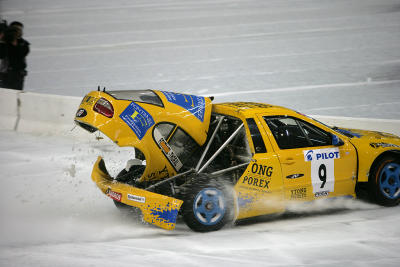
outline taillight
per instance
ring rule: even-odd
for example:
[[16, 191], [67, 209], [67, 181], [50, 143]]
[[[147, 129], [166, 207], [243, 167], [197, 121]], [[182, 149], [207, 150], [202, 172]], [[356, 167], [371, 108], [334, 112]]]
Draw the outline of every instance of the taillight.
[[100, 98], [96, 103], [93, 108], [93, 110], [109, 118], [112, 118], [114, 114], [113, 106], [112, 105], [109, 101], [104, 98]]

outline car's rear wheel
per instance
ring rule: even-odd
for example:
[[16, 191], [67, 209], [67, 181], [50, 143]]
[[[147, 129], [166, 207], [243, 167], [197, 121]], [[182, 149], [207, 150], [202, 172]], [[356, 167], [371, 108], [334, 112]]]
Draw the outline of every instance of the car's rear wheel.
[[369, 193], [373, 201], [381, 205], [386, 206], [394, 206], [400, 204], [400, 159], [392, 156], [387, 156], [380, 160], [375, 166], [370, 175], [369, 182]]
[[192, 230], [200, 232], [216, 231], [222, 228], [227, 223], [233, 220], [233, 195], [232, 190], [229, 185], [227, 185], [220, 181], [214, 179], [210, 180], [203, 176], [185, 184], [181, 197], [184, 201], [182, 209], [183, 220]]

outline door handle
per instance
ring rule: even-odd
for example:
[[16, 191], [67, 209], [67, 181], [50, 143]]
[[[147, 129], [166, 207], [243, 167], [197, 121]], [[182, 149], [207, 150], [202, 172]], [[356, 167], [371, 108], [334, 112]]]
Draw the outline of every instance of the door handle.
[[286, 176], [287, 179], [294, 179], [299, 178], [304, 176], [304, 174], [294, 174]]
[[281, 163], [287, 165], [291, 165], [295, 163], [295, 160], [292, 158], [287, 158]]

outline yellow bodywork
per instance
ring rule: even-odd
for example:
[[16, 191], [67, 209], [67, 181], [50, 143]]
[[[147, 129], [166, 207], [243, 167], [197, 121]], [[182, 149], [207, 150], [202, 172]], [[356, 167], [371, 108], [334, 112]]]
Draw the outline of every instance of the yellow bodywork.
[[[199, 145], [203, 145], [207, 137], [211, 113], [211, 100], [208, 98], [204, 98], [204, 118], [202, 122], [187, 109], [168, 101], [164, 93], [160, 91], [152, 91], [159, 97], [163, 104], [162, 106], [128, 100], [122, 100], [116, 99], [106, 92], [97, 91], [93, 91], [84, 97], [79, 108], [87, 111], [87, 115], [83, 117], [75, 117], [75, 121], [81, 123], [93, 126], [108, 137], [119, 146], [123, 147], [127, 146], [136, 148], [143, 152], [147, 162], [151, 162], [151, 166], [147, 165], [144, 173], [141, 178], [140, 182], [149, 181], [153, 181], [176, 175], [178, 170], [171, 164], [165, 154], [163, 143], [157, 144], [154, 139], [153, 134], [154, 126], [161, 122], [168, 122], [177, 125], [192, 137]], [[130, 116], [133, 120], [137, 119], [138, 123], [147, 130], [141, 140], [125, 121], [119, 115], [128, 110], [132, 104], [136, 105], [137, 109], [150, 115], [151, 119], [140, 120], [141, 114], [136, 111], [132, 110]], [[114, 115], [111, 119], [98, 113], [92, 111], [95, 104], [100, 98], [104, 98], [110, 102], [114, 109]], [[176, 95], [185, 96], [184, 101], [187, 100], [190, 106], [194, 96], [178, 94]], [[147, 128], [146, 123], [151, 125]]]
[[175, 228], [176, 217], [183, 201], [170, 197], [158, 194], [134, 187], [127, 184], [117, 182], [105, 172], [99, 168], [102, 158], [98, 157], [92, 172], [92, 179], [97, 185], [102, 192], [111, 198], [127, 205], [139, 208], [141, 211], [143, 216], [143, 220], [167, 230], [171, 230]]
[[[263, 153], [255, 153], [254, 145], [248, 127], [246, 127], [246, 133], [253, 156], [252, 161], [236, 184], [234, 188], [238, 197], [237, 206], [237, 219], [246, 218], [283, 211], [293, 202], [306, 202], [318, 199], [346, 196], [355, 197], [355, 187], [357, 182], [367, 182], [371, 167], [376, 158], [383, 153], [392, 150], [400, 151], [400, 138], [394, 135], [370, 131], [354, 130], [344, 130], [357, 135], [351, 138], [309, 117], [295, 111], [286, 108], [264, 104], [235, 102], [237, 103], [223, 103], [213, 105], [213, 112], [233, 116], [241, 119], [246, 124], [246, 118], [253, 118], [260, 130], [267, 152]], [[337, 136], [343, 141], [342, 145], [336, 147], [332, 146], [327, 146], [307, 148], [285, 149], [279, 149], [273, 134], [262, 117], [279, 116], [296, 118], [309, 123], [327, 132]], [[334, 165], [332, 169], [334, 176], [330, 192], [325, 191], [314, 193], [316, 185], [311, 180], [313, 168], [311, 161], [305, 161], [305, 152], [309, 150], [318, 151], [330, 151], [336, 149], [340, 157], [334, 160]], [[294, 179], [287, 179], [290, 175], [300, 173], [304, 176]]]
[[358, 182], [367, 182], [369, 177], [370, 170], [372, 165], [377, 158], [384, 153], [390, 151], [400, 151], [400, 138], [397, 136], [392, 134], [374, 131], [369, 131], [354, 129], [345, 129], [359, 136], [351, 137], [351, 143], [356, 147], [359, 154], [359, 159]]
[[[74, 118], [78, 123], [87, 124], [99, 130], [120, 146], [128, 146], [135, 147], [142, 151], [148, 163], [140, 181], [155, 181], [181, 173], [167, 157], [165, 152], [169, 149], [167, 140], [157, 141], [154, 132], [154, 126], [161, 122], [169, 122], [181, 128], [193, 138], [199, 146], [204, 145], [207, 139], [211, 113], [238, 118], [243, 122], [248, 144], [253, 156], [249, 164], [234, 186], [236, 196], [235, 207], [237, 219], [284, 211], [288, 204], [294, 201], [306, 202], [318, 199], [345, 196], [355, 197], [355, 187], [357, 182], [367, 182], [372, 163], [383, 153], [392, 150], [400, 151], [400, 138], [393, 135], [375, 132], [356, 130], [336, 130], [295, 111], [274, 105], [241, 102], [212, 104], [209, 98], [204, 98], [204, 116], [202, 121], [188, 110], [188, 106], [172, 103], [169, 95], [160, 91], [154, 91], [164, 106], [138, 102], [134, 102], [152, 116], [153, 122], [140, 139], [119, 114], [126, 112], [133, 101], [116, 99], [106, 92], [94, 91], [85, 96], [79, 108], [88, 111], [86, 116]], [[114, 199], [121, 194], [120, 202], [140, 208], [146, 221], [166, 229], [174, 229], [176, 214], [182, 204], [181, 200], [154, 193], [125, 184], [116, 182], [99, 167], [102, 158], [99, 158], [94, 167], [92, 177], [102, 192]], [[333, 145], [307, 148], [280, 149], [264, 118], [279, 116], [297, 119], [317, 127], [325, 132], [336, 136], [343, 142], [339, 145]], [[259, 130], [267, 152], [257, 153], [246, 119], [253, 119]], [[106, 98], [114, 107], [114, 118], [108, 118], [91, 110], [99, 98]], [[183, 101], [193, 101], [192, 96], [179, 94]], [[174, 213], [172, 221], [166, 217]], [[132, 111], [130, 117], [139, 115]], [[159, 171], [167, 168], [167, 173]], [[354, 135], [351, 138], [346, 132]], [[317, 180], [323, 176], [325, 180]]]
[[[151, 91], [159, 98], [161, 105], [157, 105], [126, 99], [117, 99], [107, 92], [93, 91], [84, 97], [79, 107], [75, 120], [79, 125], [87, 125], [103, 133], [120, 147], [128, 146], [137, 148], [144, 154], [146, 161], [152, 164], [147, 164], [139, 182], [154, 181], [176, 175], [179, 170], [171, 162], [167, 155], [166, 149], [170, 149], [166, 143], [167, 139], [157, 143], [153, 134], [154, 128], [159, 122], [168, 122], [175, 125], [187, 133], [200, 145], [204, 144], [207, 137], [211, 113], [211, 102], [209, 98], [158, 91]], [[117, 182], [99, 167], [103, 159], [99, 158], [94, 165], [92, 173], [92, 179], [104, 194], [117, 201], [138, 208], [143, 212], [143, 220], [168, 230], [174, 229], [177, 214], [183, 201], [174, 198], [154, 193], [125, 184]], [[112, 104], [114, 115], [110, 118], [94, 111], [94, 106], [102, 98]], [[138, 124], [132, 126], [132, 122]], [[138, 126], [138, 129], [132, 128]]]

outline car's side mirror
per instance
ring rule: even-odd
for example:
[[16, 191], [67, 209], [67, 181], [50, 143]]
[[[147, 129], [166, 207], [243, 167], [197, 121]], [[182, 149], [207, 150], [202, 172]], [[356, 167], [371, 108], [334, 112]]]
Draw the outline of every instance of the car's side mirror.
[[337, 136], [333, 134], [331, 134], [332, 138], [332, 145], [335, 146], [340, 146], [344, 145], [344, 142]]

